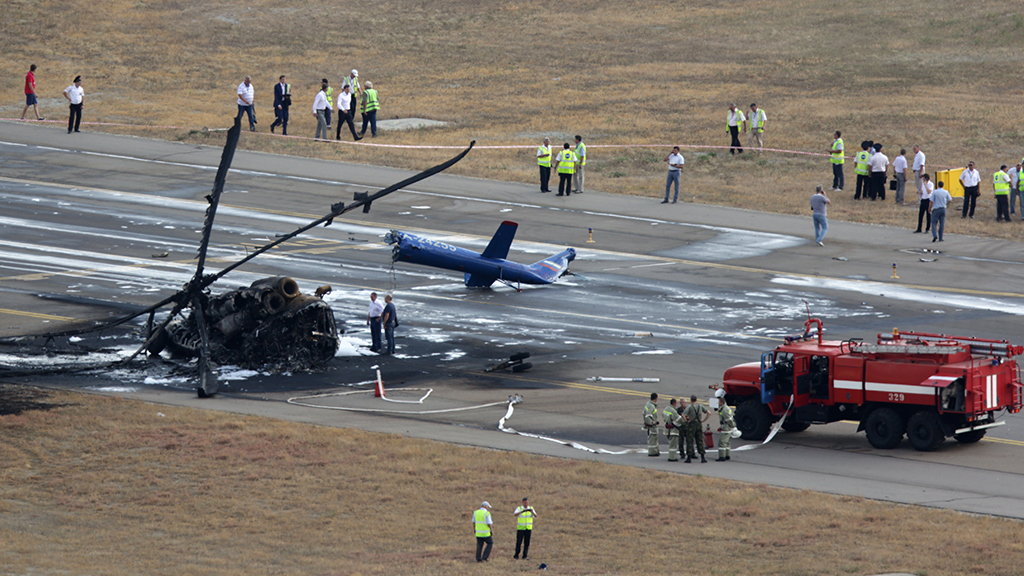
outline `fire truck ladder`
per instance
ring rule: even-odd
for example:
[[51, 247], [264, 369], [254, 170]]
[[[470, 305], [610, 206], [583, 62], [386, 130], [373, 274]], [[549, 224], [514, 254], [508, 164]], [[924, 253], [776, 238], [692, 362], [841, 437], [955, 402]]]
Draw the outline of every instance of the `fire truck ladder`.
[[[903, 350], [895, 350], [891, 347], [902, 346], [905, 341], [908, 348], [922, 347], [932, 349], [921, 353], [909, 351], [906, 353], [929, 354], [943, 353], [940, 347], [947, 346], [954, 346], [967, 347], [971, 354], [1004, 357], [1008, 358], [1024, 353], [1024, 346], [1011, 345], [1007, 341], [972, 337], [953, 336], [942, 334], [911, 332], [888, 334], [882, 333], [878, 334], [878, 342], [879, 350], [869, 350], [880, 352], [891, 351], [899, 353]], [[867, 352], [862, 346], [857, 346], [861, 350]]]

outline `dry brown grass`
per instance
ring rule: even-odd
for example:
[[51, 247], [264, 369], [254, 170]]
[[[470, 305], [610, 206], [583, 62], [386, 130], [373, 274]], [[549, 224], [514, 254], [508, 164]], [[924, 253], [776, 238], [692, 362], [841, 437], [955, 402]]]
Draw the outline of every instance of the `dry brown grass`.
[[[0, 417], [0, 564], [8, 574], [346, 574], [459, 574], [464, 573], [503, 574], [527, 571], [544, 561], [558, 574], [660, 573], [667, 565], [680, 566], [684, 574], [861, 574], [903, 571], [924, 575], [1017, 574], [1023, 547], [1020, 522], [748, 484], [596, 463], [475, 449], [419, 440], [64, 392], [46, 392], [61, 408]], [[475, 566], [470, 515], [483, 498], [495, 505], [496, 548], [490, 565]], [[529, 564], [511, 561], [515, 525], [510, 511], [525, 494], [540, 512]]]
[[[420, 145], [511, 144], [528, 147], [521, 151], [477, 151], [453, 172], [528, 183], [536, 182], [533, 148], [545, 134], [557, 144], [580, 132], [590, 144], [589, 188], [655, 198], [662, 193], [665, 149], [625, 148], [630, 144], [725, 145], [725, 104], [758, 102], [769, 115], [767, 146], [821, 153], [835, 128], [843, 131], [849, 150], [866, 137], [885, 143], [888, 155], [919, 142], [929, 155], [931, 169], [977, 161], [987, 179], [998, 166], [1024, 157], [1024, 138], [1017, 120], [1021, 88], [1012, 79], [1024, 31], [1021, 2], [975, 1], [966, 15], [960, 2], [913, 0], [896, 5], [844, 3], [822, 0], [660, 3], [625, 0], [546, 3], [527, 0], [502, 2], [389, 0], [367, 3], [188, 2], [131, 0], [85, 1], [24, 0], [8, 3], [1, 27], [0, 87], [15, 100], [28, 62], [40, 64], [38, 84], [43, 97], [56, 98], [74, 74], [84, 73], [87, 98], [86, 120], [201, 128], [226, 125], [235, 112], [234, 88], [246, 73], [254, 76], [262, 132], [271, 122], [271, 87], [279, 73], [288, 74], [296, 94], [291, 133], [312, 136], [315, 124], [309, 108], [320, 77], [327, 76], [336, 84], [354, 66], [381, 91], [384, 118], [419, 116], [452, 122], [448, 128], [381, 135], [379, 142]], [[805, 215], [814, 185], [832, 183], [828, 160], [766, 152], [761, 158], [735, 159], [688, 149], [684, 184], [688, 200]], [[431, 165], [448, 152], [394, 150], [305, 142], [262, 135], [242, 138], [244, 148], [410, 168]], [[851, 203], [849, 191], [833, 202], [833, 218], [908, 227], [917, 213], [911, 208]], [[981, 217], [968, 223], [952, 218], [949, 232], [1023, 239], [1024, 226], [995, 224], [991, 186], [983, 186]], [[152, 136], [215, 144], [220, 137], [175, 130], [143, 131]], [[44, 105], [51, 118], [63, 115], [62, 99]], [[847, 189], [853, 188], [852, 164], [847, 163]]]

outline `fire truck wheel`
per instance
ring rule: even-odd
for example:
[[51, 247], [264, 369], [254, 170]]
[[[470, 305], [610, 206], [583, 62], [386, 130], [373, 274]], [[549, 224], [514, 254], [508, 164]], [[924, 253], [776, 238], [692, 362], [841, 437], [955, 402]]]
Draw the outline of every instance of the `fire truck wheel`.
[[787, 419], [787, 420], [782, 423], [782, 428], [788, 432], [801, 432], [810, 427], [810, 423], [804, 422], [800, 422]]
[[883, 407], [872, 411], [866, 421], [866, 433], [870, 444], [874, 447], [880, 449], [892, 449], [899, 445], [903, 437], [906, 426], [902, 417], [894, 409]]
[[960, 443], [966, 444], [975, 443], [982, 439], [988, 430], [982, 430], [976, 430], [960, 434], [954, 435], [954, 438]]
[[907, 425], [907, 436], [914, 448], [919, 451], [932, 451], [939, 447], [944, 441], [945, 437], [938, 414], [931, 410], [921, 410], [911, 416]]
[[735, 418], [737, 428], [742, 432], [742, 438], [749, 440], [762, 440], [768, 436], [772, 422], [772, 415], [768, 407], [758, 398], [752, 398], [741, 403], [736, 409]]

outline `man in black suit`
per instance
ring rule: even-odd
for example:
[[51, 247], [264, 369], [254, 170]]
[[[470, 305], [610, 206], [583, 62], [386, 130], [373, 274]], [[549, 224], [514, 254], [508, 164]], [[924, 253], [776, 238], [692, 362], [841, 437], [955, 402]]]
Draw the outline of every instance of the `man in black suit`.
[[287, 126], [289, 118], [289, 108], [291, 104], [290, 85], [285, 82], [285, 75], [279, 77], [279, 82], [274, 89], [274, 108], [276, 119], [270, 126], [272, 134], [276, 126], [282, 126], [282, 134], [287, 136]]

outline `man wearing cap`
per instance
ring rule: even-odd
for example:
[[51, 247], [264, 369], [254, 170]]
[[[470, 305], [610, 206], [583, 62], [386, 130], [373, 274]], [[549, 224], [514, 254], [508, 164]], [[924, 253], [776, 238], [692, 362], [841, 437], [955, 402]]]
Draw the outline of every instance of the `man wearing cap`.
[[670, 401], [669, 406], [664, 409], [663, 414], [664, 422], [669, 445], [668, 454], [668, 462], [679, 462], [679, 451], [680, 433], [683, 426], [683, 421], [677, 409], [677, 400], [673, 398]]
[[351, 94], [350, 109], [354, 115], [359, 99], [361, 88], [358, 76], [358, 70], [352, 69], [349, 77], [345, 77], [342, 82], [342, 88], [348, 86]]
[[485, 500], [473, 514], [473, 519], [477, 544], [476, 547], [476, 562], [484, 562], [488, 561], [493, 544], [491, 529], [493, 523], [489, 509], [492, 506]]
[[551, 148], [549, 138], [545, 137], [542, 144], [538, 149], [536, 155], [539, 168], [540, 186], [541, 193], [547, 193], [551, 191], [549, 185], [551, 169]]
[[533, 521], [537, 516], [535, 509], [530, 506], [528, 498], [524, 497], [520, 506], [515, 509], [514, 514], [517, 518], [517, 535], [514, 559], [519, 559], [520, 549], [522, 549], [522, 559], [527, 560], [530, 544], [533, 526]]
[[81, 121], [82, 111], [84, 104], [84, 90], [81, 85], [83, 78], [79, 75], [74, 78], [73, 83], [66, 88], [63, 92], [64, 97], [69, 101], [70, 105], [69, 109], [70, 111], [68, 125], [68, 133], [77, 132], [78, 134]]
[[689, 464], [696, 453], [700, 453], [701, 463], [706, 463], [706, 447], [702, 429], [702, 425], [709, 417], [709, 411], [702, 405], [697, 403], [697, 395], [692, 395], [690, 399], [690, 403], [684, 411], [682, 416], [684, 421], [684, 432], [686, 444], [686, 452], [687, 456], [684, 462]]
[[648, 457], [658, 457], [660, 454], [658, 434], [657, 402], [658, 398], [658, 393], [651, 393], [650, 399], [646, 404], [643, 411], [643, 424], [648, 436]]
[[733, 415], [733, 409], [726, 403], [726, 394], [724, 389], [718, 389], [715, 394], [719, 402], [719, 406], [717, 409], [719, 413], [720, 430], [719, 439], [719, 455], [716, 461], [720, 462], [730, 460], [730, 450], [731, 446], [732, 432], [736, 427]]

